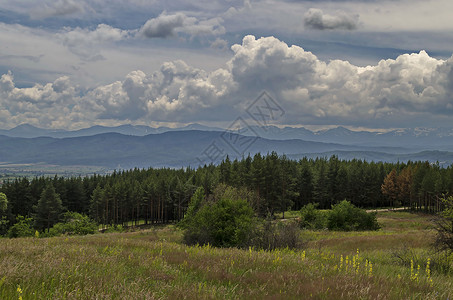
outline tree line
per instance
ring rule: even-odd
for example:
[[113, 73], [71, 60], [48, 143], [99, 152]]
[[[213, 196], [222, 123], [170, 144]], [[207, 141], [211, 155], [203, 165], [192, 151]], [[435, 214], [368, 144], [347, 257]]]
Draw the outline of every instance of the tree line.
[[230, 160], [228, 156], [218, 165], [205, 165], [196, 169], [188, 167], [179, 169], [161, 168], [138, 169], [115, 171], [111, 174], [66, 178], [57, 176], [53, 177], [18, 178], [4, 183], [0, 189], [7, 197], [7, 204], [1, 212], [3, 220], [8, 220], [9, 227], [15, 223], [17, 216], [34, 217], [36, 229], [45, 230], [58, 221], [60, 213], [66, 211], [75, 212], [87, 215], [100, 224], [121, 225], [142, 222], [146, 224], [165, 223], [179, 221], [184, 217], [190, 199], [198, 187], [202, 187], [207, 197], [211, 195], [219, 184], [230, 186], [247, 193], [247, 198], [256, 213], [264, 217], [290, 209], [299, 210], [308, 203], [317, 203], [319, 208], [327, 208], [346, 199], [356, 206], [366, 208], [405, 206], [436, 211], [441, 210], [439, 198], [445, 195], [453, 195], [453, 167], [442, 168], [438, 165], [425, 162], [392, 163], [380, 162], [371, 162], [355, 159], [347, 161], [337, 157], [293, 160], [285, 156], [279, 156], [275, 152], [265, 155], [258, 154], [241, 159]]

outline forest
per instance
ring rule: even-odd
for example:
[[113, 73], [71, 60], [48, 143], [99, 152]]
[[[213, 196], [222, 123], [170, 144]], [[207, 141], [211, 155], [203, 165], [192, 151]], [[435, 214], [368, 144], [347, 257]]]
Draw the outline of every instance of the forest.
[[381, 207], [407, 207], [435, 212], [442, 210], [440, 198], [453, 193], [453, 167], [442, 168], [438, 165], [425, 162], [390, 163], [356, 160], [344, 161], [335, 156], [327, 158], [292, 160], [273, 152], [266, 155], [258, 154], [241, 159], [232, 161], [227, 157], [218, 165], [205, 165], [196, 169], [190, 167], [178, 169], [162, 168], [136, 169], [124, 171], [116, 171], [108, 175], [97, 175], [86, 177], [36, 177], [32, 179], [18, 178], [5, 182], [0, 189], [0, 193], [6, 194], [8, 206], [2, 214], [4, 222], [3, 234], [22, 217], [35, 218], [35, 229], [43, 231], [58, 222], [63, 212], [75, 212], [86, 215], [101, 225], [115, 225], [167, 223], [180, 221], [184, 217], [191, 197], [198, 187], [203, 187], [206, 196], [211, 195], [220, 183], [247, 192], [247, 198], [257, 215], [265, 217], [291, 210], [299, 210], [306, 204], [313, 203], [322, 209], [330, 208], [335, 204], [345, 199], [358, 207], [371, 209]]

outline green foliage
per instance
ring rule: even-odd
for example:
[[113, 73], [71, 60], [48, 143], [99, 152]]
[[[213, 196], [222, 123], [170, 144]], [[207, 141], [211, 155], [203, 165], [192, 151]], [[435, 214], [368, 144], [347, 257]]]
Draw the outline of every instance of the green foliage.
[[[279, 214], [291, 207], [295, 210], [299, 210], [308, 203], [318, 203], [320, 209], [328, 209], [343, 199], [347, 199], [356, 206], [369, 208], [388, 207], [401, 203], [415, 209], [423, 209], [435, 212], [442, 207], [438, 200], [444, 194], [453, 196], [453, 167], [441, 168], [433, 164], [418, 162], [399, 163], [371, 162], [354, 159], [349, 161], [341, 160], [337, 157], [312, 159], [304, 158], [298, 161], [288, 159], [275, 153], [264, 155], [258, 153], [252, 157], [231, 161], [227, 158], [220, 166], [208, 165], [196, 169], [190, 168], [175, 169], [163, 168], [138, 169], [117, 171], [110, 174], [71, 178], [61, 177], [53, 177], [19, 178], [5, 182], [0, 188], [0, 193], [7, 195], [7, 212], [2, 214], [12, 223], [16, 215], [32, 216], [37, 220], [36, 227], [40, 230], [49, 228], [60, 221], [57, 215], [46, 209], [50, 206], [39, 203], [42, 193], [48, 185], [53, 185], [63, 204], [66, 210], [87, 214], [98, 223], [107, 224], [128, 224], [142, 220], [147, 224], [178, 222], [185, 216], [191, 216], [190, 199], [197, 187], [204, 187], [204, 199], [194, 206], [196, 210], [200, 202], [218, 201], [224, 193], [230, 193], [232, 199], [244, 199], [250, 204], [258, 216], [264, 218], [269, 214]], [[384, 180], [394, 168], [392, 179], [382, 191]], [[385, 191], [392, 191], [392, 196], [387, 198]], [[318, 224], [310, 224], [316, 228], [324, 227]], [[48, 211], [54, 216], [48, 220]], [[392, 190], [390, 182], [396, 184]], [[309, 224], [302, 225], [309, 228]], [[220, 181], [224, 187], [219, 186]]]
[[186, 244], [209, 244], [218, 247], [235, 247], [240, 246], [245, 243], [248, 233], [253, 229], [255, 220], [254, 214], [253, 210], [247, 201], [243, 200], [233, 200], [224, 198], [214, 203], [208, 203], [202, 206], [194, 216], [187, 224], [186, 230], [184, 234], [184, 240]]
[[7, 220], [6, 216], [1, 216], [0, 219], [0, 236], [2, 236], [6, 234], [7, 233], [9, 221]]
[[0, 216], [2, 216], [6, 213], [8, 206], [8, 202], [7, 198], [5, 194], [0, 192]]
[[192, 196], [188, 205], [187, 211], [185, 215], [183, 220], [180, 221], [178, 225], [182, 228], [186, 228], [195, 216], [198, 211], [202, 205], [204, 198], [205, 194], [204, 189], [203, 187], [199, 187]]
[[6, 196], [5, 194], [0, 192], [0, 236], [5, 234], [7, 231], [7, 227], [9, 222], [7, 218], [8, 201]]
[[367, 213], [366, 211], [355, 206], [347, 200], [344, 200], [339, 203], [333, 206], [327, 217], [327, 226], [329, 230], [341, 230], [345, 231], [366, 230], [377, 230], [380, 228], [376, 218], [376, 213]]
[[445, 218], [450, 220], [453, 221], [453, 196], [449, 196], [451, 197], [443, 198], [442, 201], [445, 206], [444, 210], [441, 213], [441, 215]]
[[98, 225], [87, 216], [85, 215], [74, 212], [68, 212], [63, 215], [63, 222], [56, 223], [53, 227], [48, 230], [47, 236], [56, 236], [64, 234], [71, 235], [82, 235], [93, 234], [98, 231]]
[[7, 235], [9, 238], [26, 237], [34, 236], [35, 231], [34, 230], [32, 224], [33, 226], [33, 218], [28, 218], [20, 215], [16, 217], [16, 223], [12, 226], [9, 229]]
[[444, 251], [448, 252], [453, 253], [453, 196], [441, 199], [445, 207], [443, 211], [440, 213], [440, 217], [436, 221], [436, 225], [437, 234], [435, 242], [435, 246], [436, 246], [438, 250]]
[[113, 225], [104, 230], [103, 233], [107, 233], [120, 232], [124, 232], [124, 227], [120, 224], [116, 225]]
[[300, 226], [301, 228], [310, 229], [323, 229], [327, 227], [327, 216], [325, 212], [317, 209], [317, 204], [310, 203], [310, 204], [305, 205], [300, 211]]
[[63, 209], [61, 200], [59, 194], [57, 194], [54, 187], [52, 183], [48, 183], [46, 187], [42, 192], [36, 210], [35, 225], [37, 228], [50, 230], [51, 226], [59, 221], [60, 215]]

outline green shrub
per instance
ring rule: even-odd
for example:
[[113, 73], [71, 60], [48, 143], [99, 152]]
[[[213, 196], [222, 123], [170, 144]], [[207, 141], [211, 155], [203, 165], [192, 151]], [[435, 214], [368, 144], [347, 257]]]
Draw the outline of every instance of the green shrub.
[[299, 223], [301, 228], [310, 229], [323, 229], [327, 227], [327, 219], [326, 212], [318, 210], [317, 207], [319, 205], [310, 203], [301, 208], [300, 213], [300, 223]]
[[185, 225], [186, 230], [183, 237], [185, 243], [190, 245], [195, 244], [210, 244], [217, 247], [237, 247], [243, 245], [246, 241], [250, 232], [253, 230], [256, 221], [253, 210], [247, 201], [243, 200], [233, 200], [224, 198], [214, 203], [205, 203]]
[[25, 237], [34, 236], [35, 231], [33, 228], [33, 222], [34, 222], [32, 218], [28, 218], [20, 215], [16, 217], [16, 223], [9, 228], [7, 235], [10, 238]]
[[68, 212], [63, 215], [63, 222], [58, 223], [53, 226], [45, 236], [56, 236], [64, 234], [73, 235], [80, 235], [93, 234], [98, 231], [98, 225], [87, 216], [74, 212]]
[[106, 229], [101, 232], [106, 233], [110, 233], [119, 232], [123, 232], [125, 231], [124, 227], [120, 224], [116, 225], [112, 225]]
[[441, 199], [444, 205], [444, 209], [439, 215], [437, 219], [435, 220], [436, 226], [435, 228], [437, 232], [436, 239], [434, 244], [437, 250], [449, 252], [449, 254], [453, 254], [453, 196]]
[[327, 222], [327, 226], [329, 230], [341, 230], [345, 231], [368, 230], [376, 230], [380, 228], [376, 218], [376, 213], [367, 213], [366, 211], [355, 206], [348, 201], [344, 199], [343, 201], [333, 206], [331, 211], [328, 213]]

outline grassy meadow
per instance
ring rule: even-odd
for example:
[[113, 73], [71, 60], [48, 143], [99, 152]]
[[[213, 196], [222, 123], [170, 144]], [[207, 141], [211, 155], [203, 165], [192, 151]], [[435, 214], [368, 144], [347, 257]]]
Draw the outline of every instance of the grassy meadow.
[[377, 217], [383, 229], [373, 232], [355, 232], [301, 231], [301, 235], [306, 242], [304, 249], [266, 251], [250, 249], [218, 249], [207, 246], [186, 246], [181, 243], [182, 232], [172, 226], [158, 227], [132, 232], [46, 238], [36, 238], [0, 239], [0, 299], [246, 299], [453, 299], [453, 274], [444, 259], [430, 248], [434, 233], [429, 215], [413, 214], [406, 212], [380, 212]]

